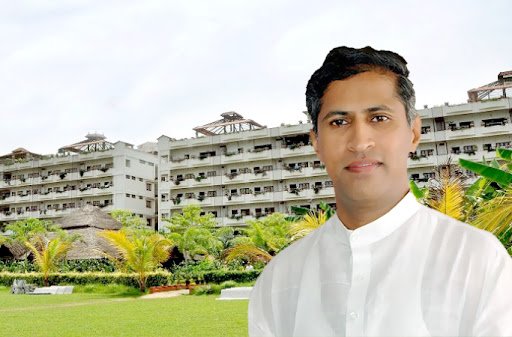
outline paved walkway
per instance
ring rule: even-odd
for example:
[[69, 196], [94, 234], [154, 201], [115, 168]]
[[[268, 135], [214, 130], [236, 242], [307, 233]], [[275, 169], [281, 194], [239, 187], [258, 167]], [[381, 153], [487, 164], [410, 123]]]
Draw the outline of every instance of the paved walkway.
[[160, 292], [155, 293], [146, 295], [139, 297], [141, 299], [150, 299], [163, 298], [167, 298], [176, 297], [182, 295], [189, 294], [189, 290], [187, 289], [184, 289], [180, 290], [176, 290], [172, 291]]

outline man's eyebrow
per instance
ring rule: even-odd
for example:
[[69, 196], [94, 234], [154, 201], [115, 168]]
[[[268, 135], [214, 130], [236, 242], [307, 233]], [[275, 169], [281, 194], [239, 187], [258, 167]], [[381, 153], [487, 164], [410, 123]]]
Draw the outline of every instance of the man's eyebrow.
[[[383, 105], [378, 105], [370, 107], [364, 110], [365, 113], [371, 113], [379, 111], [386, 111], [391, 112], [394, 110], [392, 109], [386, 105], [381, 104]], [[328, 119], [334, 116], [346, 116], [350, 114], [350, 112], [341, 110], [332, 110], [334, 111], [330, 111], [321, 119], [324, 120]]]
[[394, 110], [392, 109], [386, 105], [378, 105], [369, 108], [365, 110], [365, 112], [370, 113], [380, 111], [386, 111], [391, 112]]
[[321, 119], [324, 120], [325, 120], [334, 116], [345, 116], [349, 114], [350, 113], [346, 111], [332, 110], [334, 111], [330, 111]]

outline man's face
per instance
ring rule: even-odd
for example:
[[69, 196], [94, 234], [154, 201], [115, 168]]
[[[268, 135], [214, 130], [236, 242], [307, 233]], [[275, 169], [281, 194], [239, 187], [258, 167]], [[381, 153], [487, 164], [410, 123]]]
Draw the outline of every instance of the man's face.
[[322, 96], [322, 104], [318, 119], [318, 133], [311, 132], [312, 143], [319, 158], [325, 164], [328, 174], [333, 181], [337, 200], [355, 202], [360, 201], [383, 200], [380, 198], [392, 198], [404, 193], [408, 190], [407, 160], [409, 152], [415, 151], [420, 138], [421, 121], [418, 116], [409, 126], [407, 121], [405, 109], [396, 92], [395, 78], [390, 74], [369, 71], [361, 73], [344, 80], [332, 81]]

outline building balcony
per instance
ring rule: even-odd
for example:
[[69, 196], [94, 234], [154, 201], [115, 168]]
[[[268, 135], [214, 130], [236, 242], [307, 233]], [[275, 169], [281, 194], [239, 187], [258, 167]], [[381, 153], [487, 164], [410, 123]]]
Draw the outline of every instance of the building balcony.
[[512, 124], [508, 123], [507, 124], [501, 125], [483, 126], [479, 127], [478, 134], [483, 135], [492, 135], [507, 134], [511, 134], [512, 132]]
[[436, 166], [437, 164], [436, 156], [432, 155], [433, 156], [422, 157], [418, 157], [418, 159], [413, 159], [409, 158], [407, 164], [408, 168], [427, 166]]
[[282, 178], [283, 179], [296, 178], [300, 177], [304, 177], [323, 176], [327, 175], [325, 168], [321, 167], [313, 168], [315, 167], [304, 167], [306, 168], [294, 169], [285, 169], [281, 170]]
[[308, 133], [312, 126], [312, 125], [308, 123], [309, 124], [305, 124], [285, 125], [280, 127], [280, 131], [281, 135], [286, 135], [300, 133]]
[[421, 142], [426, 142], [433, 141], [435, 140], [434, 133], [434, 132], [429, 131], [429, 132], [422, 134], [421, 135]]
[[286, 157], [300, 156], [311, 155], [315, 155], [316, 153], [312, 145], [304, 145], [294, 148], [281, 148], [280, 151], [281, 157], [285, 158]]
[[475, 137], [476, 135], [476, 131], [477, 131], [475, 127], [470, 127], [472, 128], [464, 128], [454, 129], [450, 130], [450, 129], [445, 130], [447, 140], [448, 139], [453, 139], [468, 138]]
[[222, 217], [216, 218], [217, 224], [221, 226], [246, 226], [248, 221], [254, 220], [256, 219], [252, 216], [237, 216], [233, 217]]

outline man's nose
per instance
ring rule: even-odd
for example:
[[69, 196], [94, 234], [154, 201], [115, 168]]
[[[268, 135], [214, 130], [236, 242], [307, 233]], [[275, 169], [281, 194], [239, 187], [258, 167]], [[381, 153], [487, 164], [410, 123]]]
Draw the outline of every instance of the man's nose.
[[351, 127], [351, 131], [349, 135], [349, 138], [347, 147], [349, 151], [359, 153], [364, 153], [366, 152], [375, 146], [374, 136], [371, 130], [371, 127], [365, 123], [361, 122], [354, 122]]

